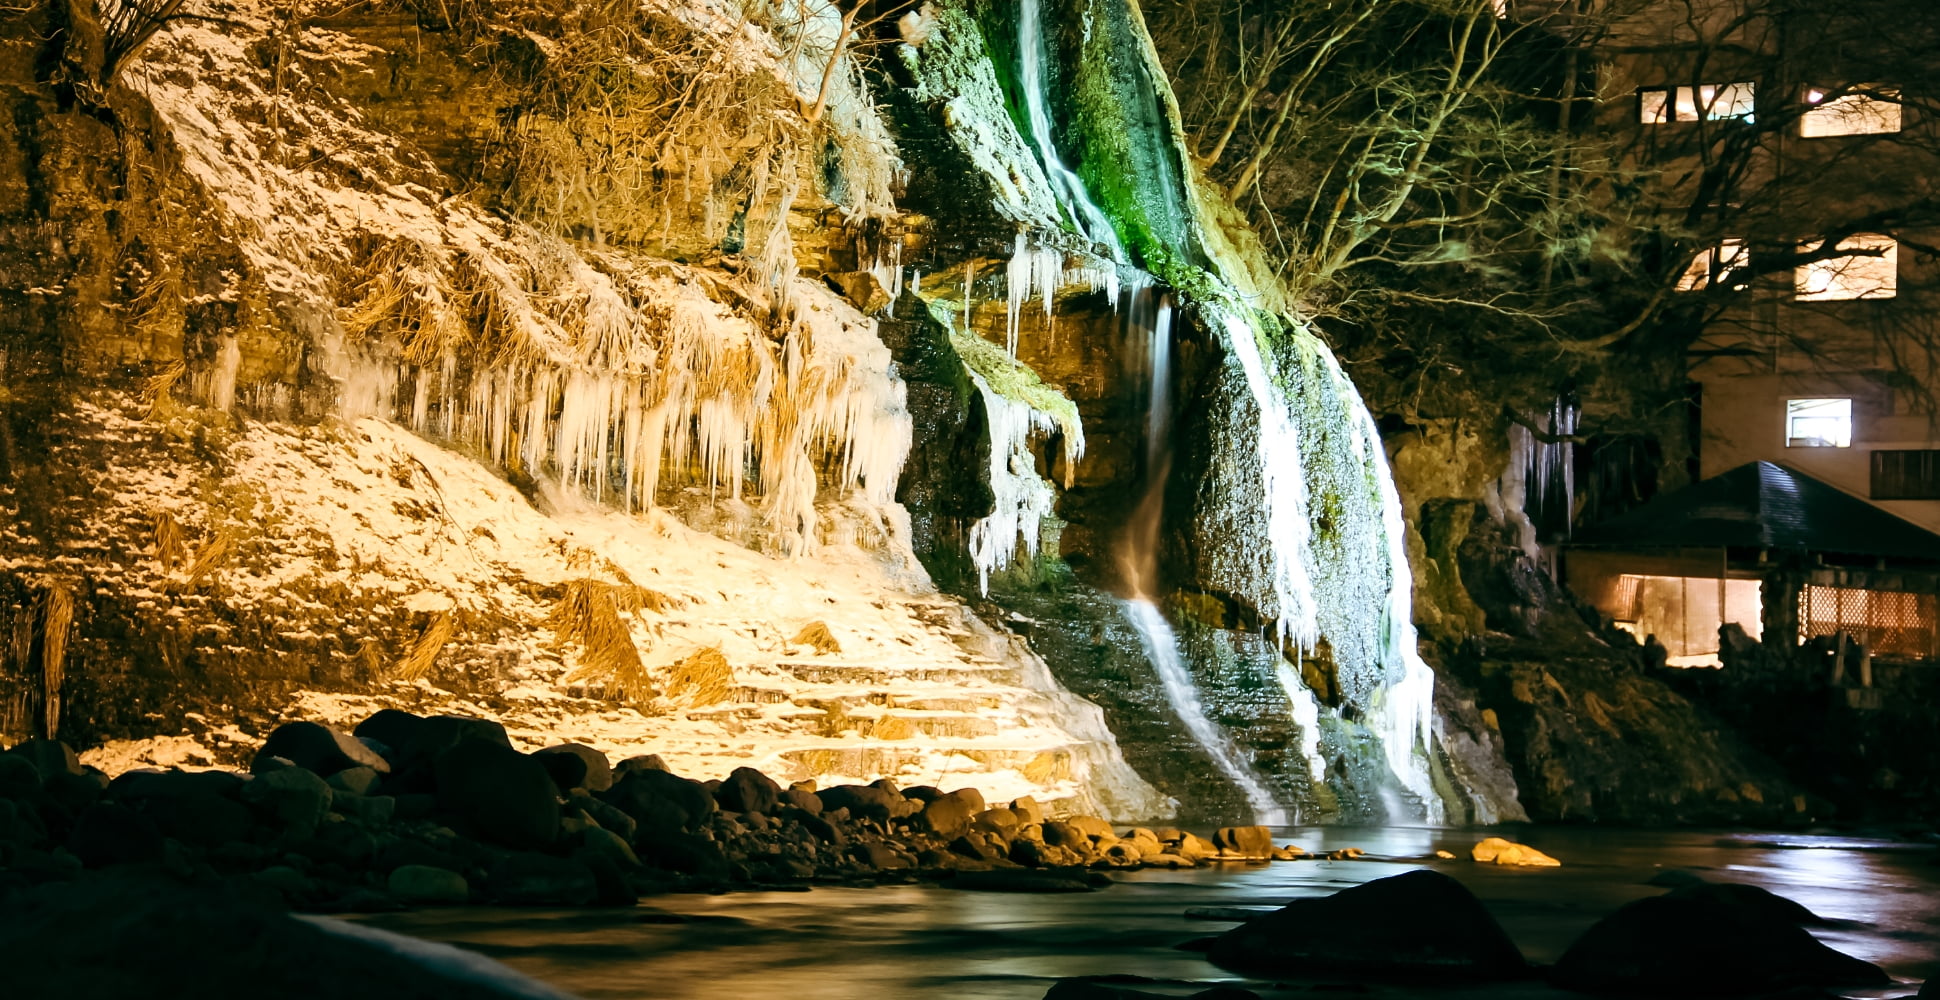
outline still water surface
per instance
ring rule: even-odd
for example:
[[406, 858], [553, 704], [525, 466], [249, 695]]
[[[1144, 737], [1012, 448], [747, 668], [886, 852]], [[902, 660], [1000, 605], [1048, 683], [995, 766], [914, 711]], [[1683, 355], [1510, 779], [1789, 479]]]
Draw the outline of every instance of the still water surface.
[[[1812, 929], [1827, 944], [1879, 964], [1906, 984], [1851, 997], [1908, 996], [1927, 975], [1940, 973], [1940, 868], [1933, 845], [1828, 836], [1546, 828], [1507, 832], [1565, 862], [1561, 869], [1509, 869], [1458, 861], [1419, 861], [1439, 847], [1461, 854], [1487, 831], [1332, 827], [1289, 829], [1281, 836], [1316, 852], [1358, 846], [1380, 860], [1302, 862], [1113, 874], [1120, 884], [1095, 893], [1044, 896], [965, 892], [930, 886], [652, 897], [631, 911], [429, 910], [371, 919], [387, 928], [476, 950], [588, 1000], [651, 998], [826, 1000], [913, 998], [1038, 1000], [1056, 978], [1115, 974], [1150, 978], [1137, 989], [1182, 995], [1220, 982], [1244, 982], [1270, 996], [1307, 995], [1351, 982], [1338, 976], [1277, 990], [1233, 977], [1176, 945], [1232, 926], [1183, 916], [1196, 907], [1267, 908], [1430, 864], [1462, 881], [1479, 896], [1533, 962], [1549, 964], [1595, 920], [1626, 902], [1665, 891], [1645, 882], [1664, 869], [1688, 869], [1708, 879], [1755, 884], [1793, 899], [1842, 926]], [[1361, 996], [1454, 998], [1571, 996], [1530, 985], [1427, 992], [1377, 984]], [[688, 923], [642, 922], [679, 913]]]

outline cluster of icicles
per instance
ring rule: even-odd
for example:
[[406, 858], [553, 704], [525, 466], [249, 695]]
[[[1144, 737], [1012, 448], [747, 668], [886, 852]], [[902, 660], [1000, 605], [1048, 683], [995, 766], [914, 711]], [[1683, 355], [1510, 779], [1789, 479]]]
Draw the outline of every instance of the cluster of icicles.
[[[778, 340], [752, 318], [721, 304], [700, 276], [675, 268], [658, 274], [620, 273], [582, 265], [559, 273], [554, 296], [524, 303], [526, 335], [494, 352], [501, 361], [462, 366], [450, 349], [423, 363], [399, 365], [397, 358], [369, 358], [357, 366], [343, 399], [348, 414], [391, 417], [422, 434], [465, 443], [504, 467], [548, 477], [629, 510], [652, 508], [664, 489], [698, 485], [727, 500], [756, 495], [775, 550], [796, 555], [814, 547], [819, 477], [878, 504], [890, 504], [913, 434], [903, 386], [871, 324], [814, 282], [795, 281]], [[545, 303], [572, 302], [571, 316], [549, 316]]]

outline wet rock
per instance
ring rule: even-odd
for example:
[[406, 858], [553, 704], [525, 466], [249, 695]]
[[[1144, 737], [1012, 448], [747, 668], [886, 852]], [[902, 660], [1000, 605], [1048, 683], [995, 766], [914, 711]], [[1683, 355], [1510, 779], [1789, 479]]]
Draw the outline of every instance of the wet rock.
[[1266, 858], [1271, 856], [1275, 849], [1271, 832], [1266, 826], [1226, 827], [1217, 830], [1213, 838], [1215, 849], [1249, 858]]
[[1706, 884], [1706, 880], [1701, 876], [1691, 871], [1680, 869], [1668, 869], [1656, 873], [1646, 880], [1644, 884], [1673, 889]]
[[[313, 722], [291, 722], [280, 726], [272, 732], [256, 755], [258, 761], [268, 758], [282, 758], [321, 777], [326, 777], [351, 767], [367, 767], [378, 773], [388, 773], [391, 764], [354, 737]], [[251, 771], [259, 770], [257, 763], [252, 763]]]
[[490, 868], [485, 889], [493, 899], [508, 905], [585, 906], [595, 903], [600, 894], [596, 877], [587, 865], [577, 860], [529, 852], [513, 854]]
[[1299, 975], [1322, 971], [1432, 977], [1440, 979], [1503, 979], [1521, 975], [1527, 967], [1519, 951], [1477, 899], [1456, 880], [1431, 870], [1418, 870], [1353, 887], [1323, 898], [1297, 900], [1217, 937], [1210, 946], [1209, 959], [1226, 968], [1259, 975]]
[[1587, 930], [1552, 968], [1551, 979], [1559, 986], [1584, 992], [1627, 992], [1654, 995], [1743, 995], [1806, 986], [1853, 987], [1886, 985], [1890, 980], [1878, 967], [1827, 947], [1783, 914], [1797, 912], [1749, 894], [1716, 891], [1720, 886], [1696, 886], [1629, 903]]
[[734, 812], [770, 814], [774, 812], [780, 800], [781, 787], [757, 769], [742, 767], [734, 770], [713, 793], [721, 808]]
[[541, 762], [485, 739], [465, 738], [438, 753], [434, 760], [439, 810], [459, 818], [480, 837], [517, 849], [534, 849], [550, 845], [559, 832], [560, 811], [555, 787]]
[[694, 830], [704, 826], [718, 810], [716, 800], [705, 786], [662, 770], [641, 768], [624, 771], [608, 792], [600, 797], [632, 818], [641, 830], [635, 841], [649, 831]]
[[613, 769], [605, 755], [596, 749], [578, 743], [569, 743], [545, 748], [535, 753], [542, 761], [549, 762], [552, 754], [573, 757], [583, 764], [580, 780], [574, 784], [561, 786], [562, 793], [578, 786], [593, 792], [607, 791], [614, 781]]
[[469, 886], [463, 875], [448, 869], [424, 865], [403, 865], [392, 870], [386, 881], [388, 891], [401, 901], [412, 905], [461, 905], [469, 900]]
[[1476, 844], [1471, 851], [1473, 861], [1510, 866], [1541, 867], [1559, 867], [1561, 862], [1531, 847], [1498, 837], [1490, 837]]
[[332, 803], [332, 791], [322, 778], [304, 768], [291, 766], [260, 773], [242, 787], [242, 800], [256, 808], [258, 814], [282, 826], [288, 835], [299, 837], [310, 836], [329, 811]]

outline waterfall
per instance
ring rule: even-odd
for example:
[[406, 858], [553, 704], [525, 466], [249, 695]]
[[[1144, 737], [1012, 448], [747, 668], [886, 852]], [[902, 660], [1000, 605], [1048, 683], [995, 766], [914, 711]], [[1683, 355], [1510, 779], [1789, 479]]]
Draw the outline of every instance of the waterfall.
[[1021, 87], [1032, 141], [1055, 196], [1068, 213], [1080, 234], [1093, 241], [1108, 246], [1113, 261], [1123, 261], [1126, 253], [1109, 219], [1091, 200], [1082, 179], [1063, 164], [1055, 147], [1044, 68], [1050, 54], [1043, 32], [1041, 0], [1021, 0], [1018, 16], [1018, 40]]
[[1286, 811], [1245, 763], [1216, 724], [1207, 716], [1198, 690], [1182, 656], [1177, 637], [1154, 600], [1159, 587], [1158, 556], [1166, 482], [1171, 462], [1169, 443], [1170, 417], [1171, 304], [1144, 280], [1128, 286], [1124, 313], [1128, 335], [1144, 334], [1144, 344], [1128, 344], [1134, 352], [1141, 352], [1147, 376], [1146, 409], [1145, 490], [1127, 526], [1120, 559], [1130, 593], [1123, 606], [1158, 676], [1168, 705], [1222, 774], [1242, 789], [1256, 823], [1279, 827], [1289, 823]]

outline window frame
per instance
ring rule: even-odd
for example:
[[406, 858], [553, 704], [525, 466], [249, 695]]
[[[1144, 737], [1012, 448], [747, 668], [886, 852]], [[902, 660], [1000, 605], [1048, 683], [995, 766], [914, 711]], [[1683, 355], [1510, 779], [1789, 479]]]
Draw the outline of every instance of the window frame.
[[[1928, 501], [1940, 500], [1940, 449], [1906, 449], [1885, 448], [1872, 450], [1869, 459], [1869, 498], [1876, 500]], [[1908, 491], [1903, 488], [1897, 492], [1881, 489], [1881, 474], [1885, 456], [1920, 456], [1919, 460], [1926, 468], [1921, 480], [1930, 484], [1926, 493]], [[1913, 480], [1902, 471], [1896, 480], [1903, 484]]]
[[[1672, 291], [1680, 293], [1704, 292], [1720, 288], [1729, 291], [1742, 291], [1749, 287], [1749, 280], [1733, 282], [1724, 280], [1731, 274], [1749, 269], [1751, 263], [1749, 242], [1743, 237], [1724, 237], [1701, 248], [1694, 254], [1678, 277]], [[1700, 261], [1705, 262], [1705, 272], [1702, 278], [1694, 277]]]

